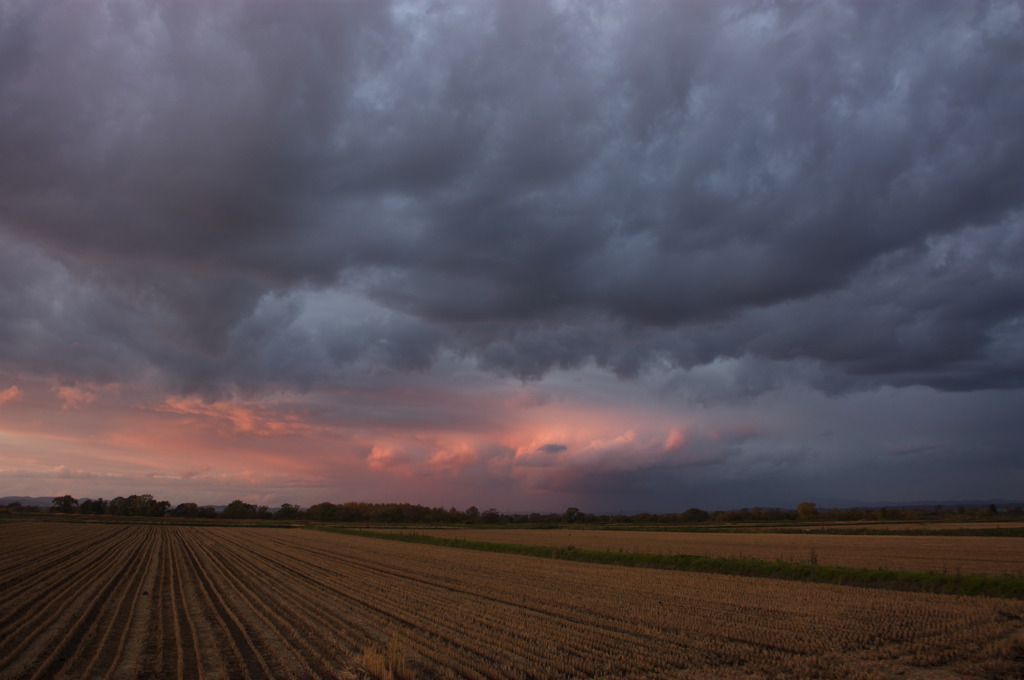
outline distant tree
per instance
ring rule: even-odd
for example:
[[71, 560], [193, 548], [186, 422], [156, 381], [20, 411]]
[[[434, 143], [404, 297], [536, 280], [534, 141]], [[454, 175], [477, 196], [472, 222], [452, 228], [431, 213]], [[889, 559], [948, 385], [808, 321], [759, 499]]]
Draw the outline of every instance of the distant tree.
[[82, 514], [106, 514], [106, 509], [107, 503], [103, 498], [91, 499], [82, 500], [79, 505], [79, 512]]
[[228, 504], [222, 514], [223, 517], [239, 519], [244, 518], [253, 518], [257, 515], [258, 509], [255, 505], [246, 503], [237, 499]]
[[170, 513], [172, 516], [184, 518], [194, 518], [199, 516], [199, 508], [197, 504], [193, 502], [185, 502], [187, 503], [182, 503], [175, 507]]
[[379, 508], [373, 504], [352, 502], [345, 502], [347, 503], [332, 506], [331, 515], [332, 521], [344, 521], [351, 522], [380, 520], [380, 515]]
[[151, 494], [144, 494], [138, 495], [134, 494], [127, 497], [128, 514], [132, 516], [149, 516], [151, 507], [155, 500]]
[[797, 507], [797, 515], [800, 520], [812, 520], [817, 519], [818, 515], [816, 504], [809, 502], [801, 502]]
[[489, 508], [482, 513], [481, 518], [482, 522], [489, 524], [495, 524], [500, 522], [501, 518], [500, 512], [494, 508]]
[[319, 521], [336, 521], [336, 507], [333, 503], [327, 502], [321, 502], [308, 508], [306, 515], [310, 520]]
[[479, 519], [480, 515], [479, 509], [475, 506], [471, 506], [466, 509], [465, 514], [466, 519], [467, 523], [475, 523]]
[[709, 520], [709, 512], [697, 508], [690, 508], [681, 514], [681, 520], [684, 522], [701, 522]]
[[169, 501], [164, 500], [160, 501], [152, 501], [149, 505], [146, 514], [152, 517], [164, 517], [171, 505]]
[[397, 523], [408, 521], [407, 514], [404, 507], [398, 504], [375, 504], [368, 508], [368, 513], [374, 521]]
[[583, 515], [579, 508], [573, 507], [569, 507], [563, 514], [562, 519], [567, 523], [572, 523], [581, 520]]
[[78, 509], [79, 503], [77, 499], [69, 495], [66, 495], [54, 498], [51, 507], [51, 511], [63, 513], [73, 513]]
[[119, 516], [162, 517], [166, 515], [168, 510], [171, 506], [170, 502], [165, 500], [158, 501], [150, 494], [132, 494], [126, 498], [118, 496], [106, 503], [106, 513]]
[[432, 523], [442, 523], [451, 521], [451, 516], [449, 511], [442, 507], [435, 507], [430, 509], [424, 519], [424, 521]]
[[273, 514], [276, 519], [287, 520], [292, 520], [301, 518], [303, 514], [301, 509], [299, 506], [285, 503]]

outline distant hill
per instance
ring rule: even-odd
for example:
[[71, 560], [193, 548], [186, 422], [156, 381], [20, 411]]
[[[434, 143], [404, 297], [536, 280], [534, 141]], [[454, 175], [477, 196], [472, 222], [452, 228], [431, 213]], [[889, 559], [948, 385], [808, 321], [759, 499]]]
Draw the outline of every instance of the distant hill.
[[811, 501], [815, 503], [820, 510], [835, 508], [842, 509], [867, 508], [931, 508], [938, 506], [948, 509], [954, 509], [960, 506], [967, 508], [982, 508], [994, 505], [998, 507], [1024, 507], [1024, 501], [1018, 500], [995, 499], [975, 500], [929, 500], [868, 502], [846, 499], [818, 499], [812, 498]]
[[15, 496], [0, 497], [0, 506], [7, 505], [17, 502], [24, 506], [32, 506], [48, 508], [51, 507], [54, 496], [38, 497]]

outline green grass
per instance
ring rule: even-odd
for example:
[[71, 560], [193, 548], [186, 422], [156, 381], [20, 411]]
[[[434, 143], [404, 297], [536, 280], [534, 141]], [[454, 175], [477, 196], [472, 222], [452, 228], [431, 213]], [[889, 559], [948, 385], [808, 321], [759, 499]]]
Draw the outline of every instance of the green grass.
[[840, 536], [989, 536], [1015, 538], [1024, 538], [1024, 526], [989, 528], [887, 528], [865, 527], [860, 528], [851, 526], [842, 528], [786, 529], [766, 529], [764, 534], [816, 534]]
[[797, 526], [760, 526], [755, 525], [747, 527], [699, 527], [647, 528], [607, 527], [611, 530], [687, 533], [742, 533], [815, 535], [897, 536], [960, 536], [993, 537], [1024, 537], [1024, 526], [995, 528], [908, 529], [890, 529], [875, 526], [857, 527], [827, 527], [801, 528]]
[[[818, 523], [809, 526], [796, 523], [759, 523], [753, 522], [748, 524], [668, 525], [560, 525], [564, 529], [580, 529], [683, 533], [763, 533], [786, 534], [835, 535], [938, 536], [1024, 537], [1024, 523], [1016, 521], [1014, 526], [995, 528], [972, 528], [968, 527], [946, 528], [887, 528], [886, 524], [908, 524], [908, 521], [895, 521], [886, 523], [881, 522], [851, 526], [823, 526]], [[928, 522], [928, 527], [942, 527], [940, 522]]]
[[311, 529], [357, 536], [488, 552], [523, 555], [532, 557], [633, 567], [734, 575], [905, 591], [1018, 599], [1024, 599], [1024, 578], [1013, 576], [994, 576], [951, 574], [843, 567], [794, 562], [761, 560], [752, 558], [734, 558], [605, 551], [476, 541], [430, 536], [413, 533], [388, 533], [332, 526], [310, 526]]

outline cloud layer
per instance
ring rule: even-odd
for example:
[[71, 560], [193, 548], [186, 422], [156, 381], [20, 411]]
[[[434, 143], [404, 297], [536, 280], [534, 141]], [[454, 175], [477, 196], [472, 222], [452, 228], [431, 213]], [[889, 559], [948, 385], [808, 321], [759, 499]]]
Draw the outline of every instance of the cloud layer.
[[[180, 415], [184, 404], [260, 403], [285, 392], [318, 403], [346, 390], [393, 394], [394, 385], [449, 395], [491, 380], [513, 393], [516, 379], [550, 384], [551, 376], [605, 371], [688, 406], [727, 408], [788, 388], [835, 396], [888, 388], [975, 393], [980, 400], [1024, 386], [1024, 26], [1024, 9], [1019, 2], [783, 3], [453, 2], [70, 2], [6, 2], [0, 14], [0, 377], [13, 386], [50, 380], [67, 410], [89, 408], [102, 386], [131, 385]], [[594, 475], [608, 459], [657, 470], [683, 422], [673, 417], [646, 432], [624, 424], [594, 442], [477, 436], [460, 449], [426, 447], [415, 455], [379, 440], [363, 442], [375, 470], [402, 460], [434, 460], [439, 469], [478, 464], [503, 445], [533, 474], [561, 459], [586, 460]], [[421, 419], [460, 431], [473, 419], [424, 407]]]

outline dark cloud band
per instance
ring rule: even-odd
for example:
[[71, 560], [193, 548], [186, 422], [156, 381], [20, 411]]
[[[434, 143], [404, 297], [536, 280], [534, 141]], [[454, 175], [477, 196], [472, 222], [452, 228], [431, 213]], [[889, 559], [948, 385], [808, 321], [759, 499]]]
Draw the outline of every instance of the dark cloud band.
[[[529, 378], [594, 362], [627, 377], [662, 362], [691, 368], [724, 356], [786, 362], [808, 359], [849, 380], [968, 389], [1021, 386], [1021, 228], [1024, 211], [1024, 23], [1020, 3], [789, 4], [611, 3], [106, 3], [7, 3], [0, 17], [0, 227], [5, 245], [0, 339], [7, 370], [52, 371], [64, 378], [102, 380], [154, 366], [185, 392], [268, 383], [305, 387], [356, 364], [425, 371], [444, 353], [472, 357], [487, 369]], [[39, 263], [25, 272], [23, 252]], [[79, 338], [73, 354], [61, 342]]]

